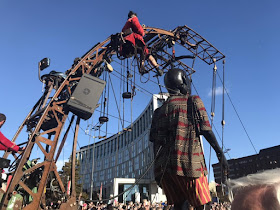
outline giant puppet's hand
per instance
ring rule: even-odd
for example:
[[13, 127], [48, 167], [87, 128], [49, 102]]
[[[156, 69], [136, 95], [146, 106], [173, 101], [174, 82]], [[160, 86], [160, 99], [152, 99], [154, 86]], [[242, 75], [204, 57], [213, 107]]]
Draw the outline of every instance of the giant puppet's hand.
[[229, 171], [229, 166], [226, 158], [223, 152], [221, 153], [217, 153], [217, 156], [219, 161], [221, 165], [222, 170], [222, 174], [221, 179], [222, 179], [222, 183], [225, 183], [226, 179], [227, 179], [229, 174], [228, 175]]
[[222, 169], [222, 182], [224, 182], [228, 175], [229, 167], [228, 163], [223, 151], [222, 150], [218, 143], [214, 134], [212, 130], [204, 130], [206, 131], [201, 131], [201, 133], [200, 134], [204, 136], [207, 141], [208, 141], [211, 146], [215, 151], [218, 159], [221, 165]]

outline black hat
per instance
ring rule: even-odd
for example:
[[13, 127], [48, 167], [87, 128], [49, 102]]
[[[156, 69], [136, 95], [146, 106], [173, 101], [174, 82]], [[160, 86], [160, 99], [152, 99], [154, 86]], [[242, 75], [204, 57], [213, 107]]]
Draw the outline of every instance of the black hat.
[[133, 11], [129, 11], [128, 16], [128, 18], [131, 18], [133, 14], [134, 15], [136, 16], [138, 15], [134, 12]]

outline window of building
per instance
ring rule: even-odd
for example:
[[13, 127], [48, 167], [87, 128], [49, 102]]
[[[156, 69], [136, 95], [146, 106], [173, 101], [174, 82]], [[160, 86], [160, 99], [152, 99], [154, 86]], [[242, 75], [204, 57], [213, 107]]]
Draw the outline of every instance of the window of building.
[[114, 141], [113, 145], [114, 143], [114, 152], [118, 151], [117, 150], [117, 138], [114, 138], [113, 143]]
[[124, 157], [124, 161], [127, 161], [129, 158], [129, 150], [125, 150], [124, 153], [125, 154]]
[[112, 168], [108, 169], [107, 174], [107, 179], [111, 179], [112, 175], [112, 169], [110, 169]]
[[118, 164], [122, 163], [122, 152], [119, 152], [118, 155]]
[[100, 147], [100, 155], [102, 158], [103, 154], [103, 150], [104, 148], [103, 143]]
[[104, 145], [103, 154], [103, 156], [105, 156], [107, 148], [107, 143], [102, 144]]
[[144, 165], [144, 155], [143, 151], [140, 155], [141, 159], [140, 160], [140, 167], [143, 167]]
[[146, 127], [146, 111], [143, 116], [143, 131], [145, 131]]
[[92, 160], [93, 154], [93, 148], [91, 148], [90, 151], [89, 155], [89, 159]]
[[114, 154], [111, 158], [111, 166], [114, 166], [115, 164], [115, 156]]
[[148, 144], [147, 137], [148, 139], [148, 134], [145, 134], [144, 138], [143, 139], [144, 143], [143, 141], [144, 148], [142, 149], [146, 149], [147, 146], [148, 148]]
[[109, 164], [109, 160], [110, 159], [106, 158], [105, 158], [104, 162], [105, 160], [104, 168], [108, 168]]
[[141, 152], [142, 150], [142, 143], [143, 139], [141, 138], [138, 143], [138, 151]]
[[101, 168], [101, 161], [97, 161], [96, 166], [97, 170], [100, 170]]
[[123, 135], [124, 142], [124, 146], [128, 145], [127, 144], [127, 132], [124, 132]]
[[112, 140], [111, 141], [111, 153], [113, 153], [115, 145], [115, 143], [114, 139]]
[[132, 141], [132, 130], [128, 132], [127, 131], [128, 144]]
[[125, 168], [125, 163], [124, 163], [121, 165], [122, 169], [122, 175], [125, 175], [125, 171], [126, 167]]
[[134, 141], [136, 138], [136, 132], [137, 128], [136, 127], [136, 122], [133, 126], [132, 133], [133, 131], [133, 137], [132, 141]]
[[111, 145], [111, 141], [108, 141], [107, 145], [107, 149], [106, 154], [108, 155], [110, 152]]
[[118, 135], [117, 140], [117, 147], [119, 151], [120, 148], [120, 135]]
[[119, 166], [117, 164], [116, 169], [116, 176], [119, 177]]
[[140, 126], [139, 119], [136, 124], [137, 126], [136, 125], [137, 129], [137, 138], [140, 134]]
[[132, 166], [132, 160], [129, 160], [129, 173], [131, 173], [133, 171]]
[[119, 144], [120, 144], [119, 148], [123, 148], [123, 135], [121, 133], [119, 136]]
[[133, 144], [131, 147], [132, 158], [133, 157], [135, 157], [136, 153], [135, 149], [135, 145]]
[[139, 133], [141, 134], [143, 131], [142, 118], [142, 116], [139, 121]]
[[100, 171], [99, 176], [99, 180], [101, 180], [99, 181], [104, 180], [104, 170]]
[[137, 156], [136, 158], [135, 156], [134, 163], [134, 170], [140, 169], [139, 168], [139, 156]]
[[98, 172], [97, 172], [93, 174], [93, 181], [96, 182], [97, 180], [97, 178]]

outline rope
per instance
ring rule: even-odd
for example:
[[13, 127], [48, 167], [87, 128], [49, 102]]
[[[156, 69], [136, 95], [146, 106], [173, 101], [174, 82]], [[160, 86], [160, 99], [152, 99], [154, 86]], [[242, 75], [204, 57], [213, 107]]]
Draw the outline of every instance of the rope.
[[[225, 91], [227, 95], [234, 110], [244, 130], [250, 142], [250, 143], [254, 150], [257, 155], [258, 153], [248, 133], [244, 125], [244, 124], [241, 119], [239, 114], [238, 113], [236, 108], [233, 103], [229, 94], [226, 88], [225, 87]], [[219, 74], [218, 75], [218, 76], [221, 81], [221, 78]]]
[[[215, 131], [217, 136], [219, 137], [219, 140], [222, 144], [222, 139], [218, 132], [216, 127], [214, 123], [213, 123], [212, 127], [213, 125], [212, 129], [213, 127]], [[192, 85], [195, 90], [197, 96], [198, 95], [199, 97], [199, 94], [193, 82], [192, 81]], [[207, 111], [206, 109], [207, 115], [209, 119], [210, 117], [210, 116], [208, 112]], [[231, 158], [229, 154], [228, 152], [227, 154], [231, 160]], [[227, 151], [226, 147], [225, 148]]]
[[[119, 119], [121, 119], [120, 111], [118, 105], [116, 98], [115, 92], [113, 86], [110, 75], [109, 73], [109, 80], [111, 84], [113, 93], [114, 95], [114, 97], [116, 104], [119, 116]], [[123, 124], [122, 127], [124, 127]]]
[[[213, 59], [214, 63], [213, 73], [212, 88], [212, 92], [211, 109], [211, 128], [213, 124], [213, 121], [215, 113], [215, 104], [216, 88], [216, 76], [217, 70], [216, 63], [216, 59]], [[209, 164], [208, 168], [210, 169], [211, 165], [211, 155], [212, 149], [210, 146], [209, 157]], [[209, 170], [208, 177], [208, 184], [210, 179], [211, 170]]]

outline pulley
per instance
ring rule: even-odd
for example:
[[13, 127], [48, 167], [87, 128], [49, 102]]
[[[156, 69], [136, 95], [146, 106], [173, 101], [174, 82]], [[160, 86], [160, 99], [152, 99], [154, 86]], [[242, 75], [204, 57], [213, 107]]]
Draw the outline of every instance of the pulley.
[[[133, 77], [132, 73], [131, 75], [129, 69], [128, 69], [127, 69], [126, 84], [126, 92], [123, 93], [122, 96], [123, 99], [130, 99], [134, 96], [133, 95], [130, 91], [129, 93], [129, 79]], [[127, 63], [127, 68], [128, 68], [128, 64]]]
[[132, 97], [132, 93], [130, 92], [124, 92], [122, 95], [123, 98], [126, 99], [131, 99]]
[[102, 124], [109, 121], [109, 118], [105, 116], [101, 116], [100, 118], [99, 116], [99, 123]]

